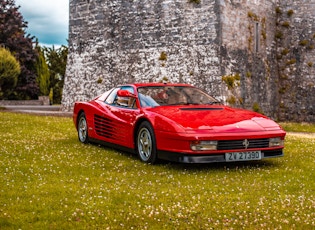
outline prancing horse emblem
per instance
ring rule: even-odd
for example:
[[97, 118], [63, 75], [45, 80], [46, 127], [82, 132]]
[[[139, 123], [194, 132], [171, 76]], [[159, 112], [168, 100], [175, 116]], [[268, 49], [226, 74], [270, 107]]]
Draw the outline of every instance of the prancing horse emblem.
[[245, 139], [242, 144], [243, 144], [243, 145], [245, 148], [246, 150], [248, 148], [250, 143], [249, 142], [247, 139]]

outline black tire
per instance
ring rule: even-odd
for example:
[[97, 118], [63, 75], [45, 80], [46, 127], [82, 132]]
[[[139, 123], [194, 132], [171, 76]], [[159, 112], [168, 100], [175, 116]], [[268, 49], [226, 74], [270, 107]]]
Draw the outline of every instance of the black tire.
[[78, 120], [78, 129], [77, 127], [78, 137], [79, 141], [83, 143], [87, 143], [89, 142], [88, 131], [88, 126], [85, 114], [83, 112], [81, 113], [80, 114]]
[[157, 162], [157, 154], [155, 137], [153, 129], [149, 122], [145, 121], [144, 121], [139, 126], [136, 138], [136, 147], [137, 153], [141, 161], [146, 162], [144, 163], [149, 163], [153, 164]]

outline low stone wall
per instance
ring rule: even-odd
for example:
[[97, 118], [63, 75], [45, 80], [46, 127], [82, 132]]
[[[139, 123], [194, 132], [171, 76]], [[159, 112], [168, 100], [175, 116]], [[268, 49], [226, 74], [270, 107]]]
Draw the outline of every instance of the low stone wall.
[[24, 105], [39, 105], [37, 106], [46, 105], [50, 105], [50, 101], [48, 96], [39, 96], [38, 100], [0, 100], [0, 106], [7, 106]]

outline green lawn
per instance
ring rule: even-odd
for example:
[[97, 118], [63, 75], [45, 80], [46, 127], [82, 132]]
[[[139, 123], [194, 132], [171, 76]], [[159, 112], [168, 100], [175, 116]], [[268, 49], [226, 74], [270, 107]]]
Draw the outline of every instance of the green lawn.
[[315, 124], [305, 123], [292, 123], [286, 122], [288, 123], [280, 123], [281, 125], [286, 131], [291, 132], [302, 132], [315, 133]]
[[[255, 162], [193, 165], [189, 164], [163, 163], [156, 165], [148, 165], [141, 162], [134, 156], [97, 145], [86, 145], [79, 143], [71, 118], [49, 117], [0, 112], [0, 229], [178, 229], [315, 229], [315, 179], [314, 167], [315, 140], [311, 135], [306, 137], [289, 134], [286, 139], [285, 157]], [[295, 125], [295, 131], [299, 131], [299, 125]]]

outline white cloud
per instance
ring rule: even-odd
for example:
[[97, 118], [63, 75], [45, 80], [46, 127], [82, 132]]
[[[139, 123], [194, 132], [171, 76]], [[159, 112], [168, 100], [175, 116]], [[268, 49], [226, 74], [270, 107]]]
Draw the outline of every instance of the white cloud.
[[69, 7], [69, 0], [50, 0], [46, 1], [40, 0], [16, 0], [16, 5], [21, 6], [20, 11], [22, 13], [24, 20], [28, 22], [28, 27], [27, 32], [33, 36], [37, 37], [41, 44], [50, 45], [56, 45], [67, 44], [68, 33]]

